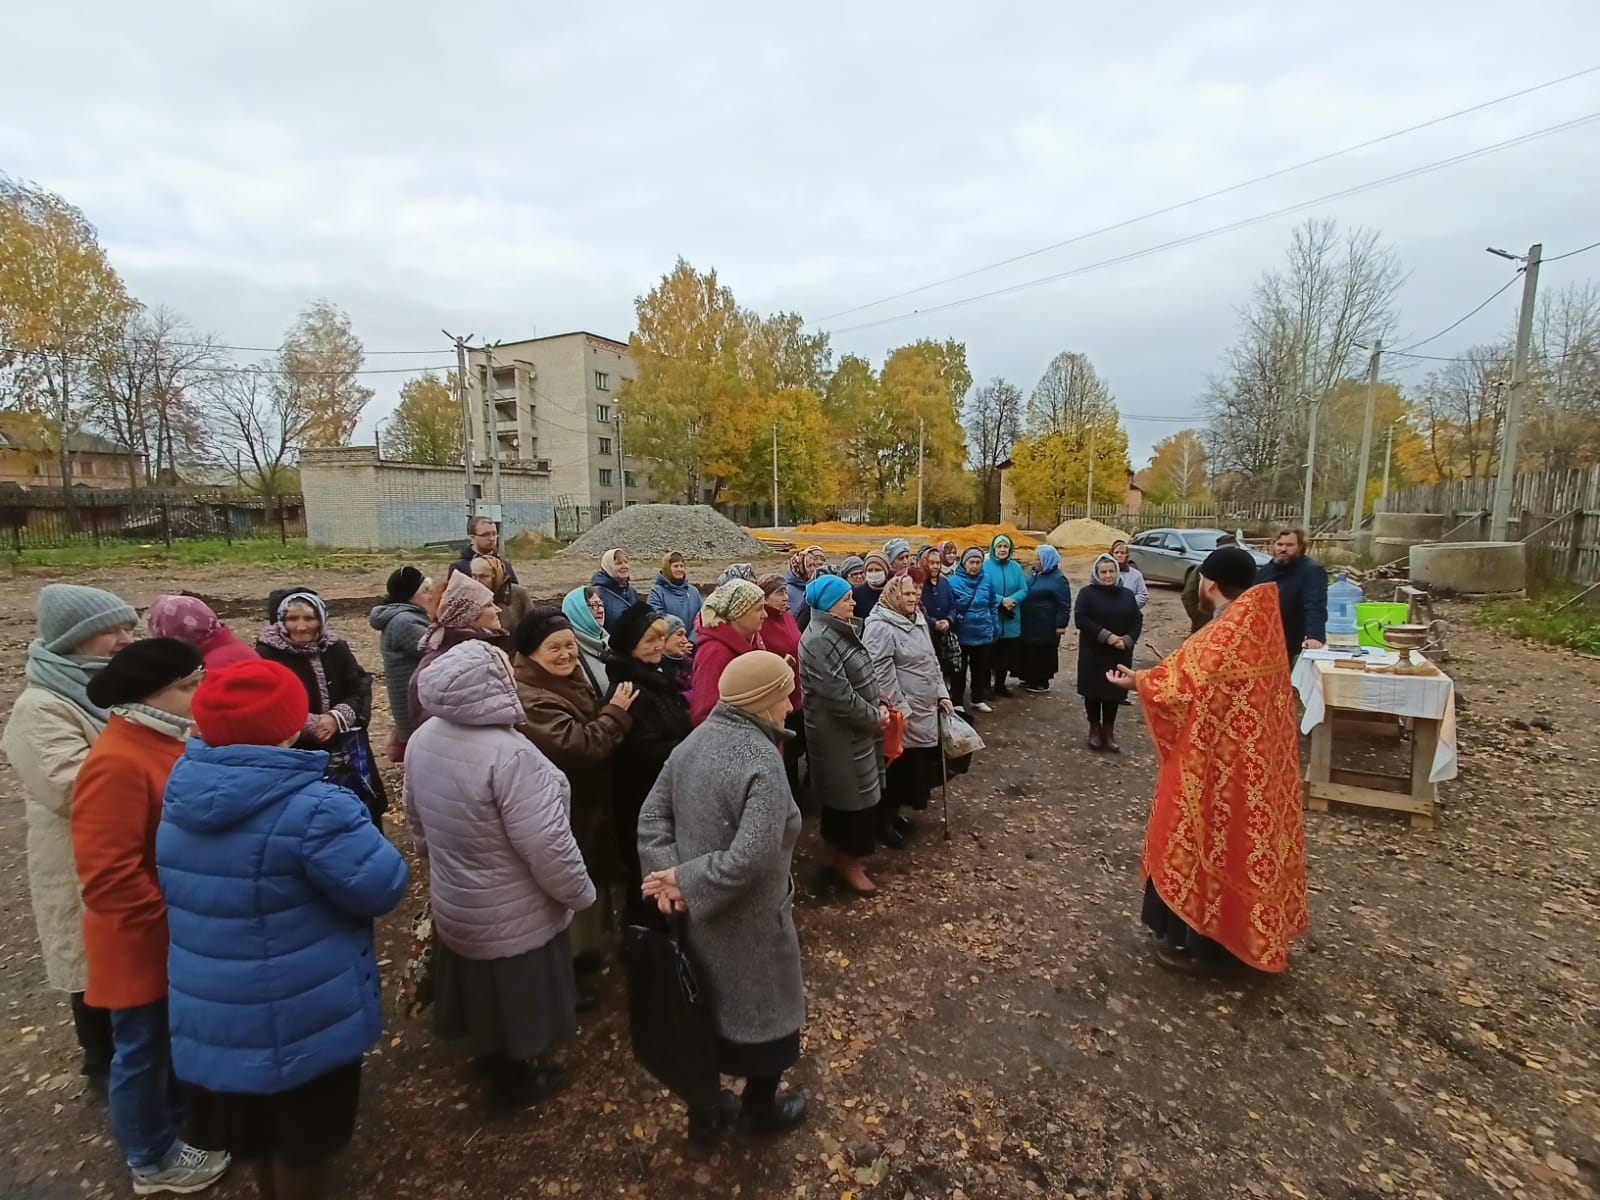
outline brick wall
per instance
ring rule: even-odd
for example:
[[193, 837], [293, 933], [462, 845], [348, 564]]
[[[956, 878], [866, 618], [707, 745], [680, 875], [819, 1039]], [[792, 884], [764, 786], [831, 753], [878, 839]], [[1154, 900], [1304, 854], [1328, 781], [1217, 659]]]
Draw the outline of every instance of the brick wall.
[[[436, 466], [380, 460], [374, 447], [349, 447], [302, 452], [300, 463], [302, 488], [305, 498], [308, 542], [311, 546], [364, 549], [416, 547], [427, 543], [465, 538], [466, 509], [464, 472], [458, 467]], [[554, 508], [548, 474], [509, 464], [502, 468], [502, 534], [507, 537], [531, 529], [547, 536], [554, 535]], [[479, 478], [485, 501], [492, 501], [492, 486], [486, 475]]]

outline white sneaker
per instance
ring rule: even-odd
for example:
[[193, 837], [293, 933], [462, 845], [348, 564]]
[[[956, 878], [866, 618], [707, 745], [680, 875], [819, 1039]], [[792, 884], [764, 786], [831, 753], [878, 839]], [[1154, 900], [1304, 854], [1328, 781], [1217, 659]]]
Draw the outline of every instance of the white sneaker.
[[990, 705], [982, 701], [976, 701], [971, 705], [972, 709], [978, 712], [986, 714], [992, 713], [993, 709]]
[[136, 1195], [175, 1194], [193, 1194], [204, 1190], [215, 1184], [227, 1170], [231, 1160], [227, 1152], [202, 1150], [179, 1140], [157, 1166], [133, 1170], [133, 1190]]

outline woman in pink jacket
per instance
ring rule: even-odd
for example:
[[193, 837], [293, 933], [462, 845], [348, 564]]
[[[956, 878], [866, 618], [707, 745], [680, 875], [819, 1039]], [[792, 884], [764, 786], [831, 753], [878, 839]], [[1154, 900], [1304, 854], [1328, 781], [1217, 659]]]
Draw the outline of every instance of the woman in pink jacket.
[[216, 671], [238, 662], [258, 657], [253, 647], [238, 637], [202, 599], [186, 595], [160, 595], [152, 602], [145, 615], [146, 623], [152, 637], [174, 638], [192, 645], [200, 654], [207, 670]]
[[570, 790], [565, 776], [516, 727], [524, 718], [506, 656], [486, 640], [460, 642], [416, 674], [417, 694], [433, 719], [418, 728], [407, 745], [403, 804], [418, 856], [429, 863], [433, 927], [436, 933], [434, 1026], [440, 1037], [468, 1039], [470, 1053], [488, 1072], [491, 1102], [503, 1108], [525, 1108], [558, 1092], [565, 1082], [565, 1070], [544, 1058], [553, 1045], [576, 1030], [577, 990], [567, 929], [575, 911], [589, 907], [597, 897], [570, 827]]

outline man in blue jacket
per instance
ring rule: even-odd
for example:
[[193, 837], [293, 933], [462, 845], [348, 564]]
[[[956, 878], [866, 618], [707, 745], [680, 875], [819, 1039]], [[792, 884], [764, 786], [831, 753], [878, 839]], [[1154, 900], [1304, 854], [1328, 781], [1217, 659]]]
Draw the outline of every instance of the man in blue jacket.
[[1306, 537], [1302, 530], [1292, 529], [1279, 532], [1275, 540], [1272, 559], [1258, 569], [1257, 582], [1277, 584], [1279, 605], [1285, 634], [1286, 652], [1292, 663], [1304, 649], [1321, 649], [1325, 642], [1327, 614], [1327, 574], [1324, 568], [1306, 555]]

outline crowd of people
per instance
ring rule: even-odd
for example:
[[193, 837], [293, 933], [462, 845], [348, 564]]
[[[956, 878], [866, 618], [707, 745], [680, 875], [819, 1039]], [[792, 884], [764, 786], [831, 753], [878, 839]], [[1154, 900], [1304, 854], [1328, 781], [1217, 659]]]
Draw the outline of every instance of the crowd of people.
[[[1241, 653], [1320, 633], [1304, 554], [1277, 556], [1262, 573], [1295, 580], [1293, 617], [1256, 584], [1255, 561], [1236, 547], [1217, 551], [1198, 574], [1199, 633], [1155, 671], [1131, 671], [1148, 592], [1120, 541], [1099, 558], [1075, 599], [1055, 548], [1043, 544], [1028, 567], [1005, 534], [983, 547], [888, 545], [832, 566], [819, 546], [796, 553], [782, 575], [734, 563], [703, 598], [681, 554], [668, 554], [642, 601], [624, 550], [606, 552], [592, 580], [551, 607], [533, 605], [487, 521], [470, 522], [468, 548], [439, 581], [402, 565], [371, 612], [393, 724], [383, 754], [403, 772], [401, 804], [431, 902], [431, 1018], [439, 1035], [464, 1042], [494, 1107], [518, 1109], [553, 1096], [566, 1080], [555, 1051], [597, 999], [594, 974], [617, 950], [619, 927], [681, 913], [715, 1005], [720, 1073], [746, 1079], [742, 1095], [690, 1110], [689, 1152], [707, 1155], [727, 1125], [775, 1134], [805, 1119], [805, 1097], [780, 1085], [798, 1055], [805, 1006], [790, 868], [804, 807], [819, 807], [825, 866], [850, 893], [877, 892], [866, 865], [880, 847], [903, 848], [947, 767], [943, 733], [952, 714], [987, 716], [1016, 680], [1031, 694], [1046, 691], [1060, 667], [1060, 641], [1074, 625], [1090, 749], [1116, 753], [1115, 715], [1130, 689], [1140, 693], [1162, 762], [1145, 861], [1145, 917], [1175, 967], [1226, 954], [1279, 971], [1288, 940], [1304, 930], [1304, 877], [1280, 774], [1252, 770], [1241, 804], [1283, 828], [1272, 852], [1287, 864], [1240, 909], [1233, 884], [1178, 851], [1196, 837], [1194, 787], [1234, 787], [1215, 739], [1241, 733], [1191, 719], [1194, 704], [1230, 706], [1261, 726], [1244, 750], [1294, 763], [1294, 731], [1276, 670], [1238, 673]], [[163, 595], [144, 614], [151, 637], [135, 639], [138, 613], [112, 593], [54, 583], [41, 590], [23, 690], [0, 742], [27, 792], [29, 882], [49, 984], [69, 995], [85, 1073], [107, 1097], [111, 1127], [139, 1194], [201, 1191], [240, 1159], [268, 1199], [322, 1196], [332, 1158], [352, 1137], [363, 1057], [381, 1028], [372, 923], [405, 897], [408, 865], [383, 832], [391, 800], [371, 742], [373, 678], [332, 626], [324, 598], [307, 586], [273, 590], [253, 644], [237, 636], [198, 598]]]

